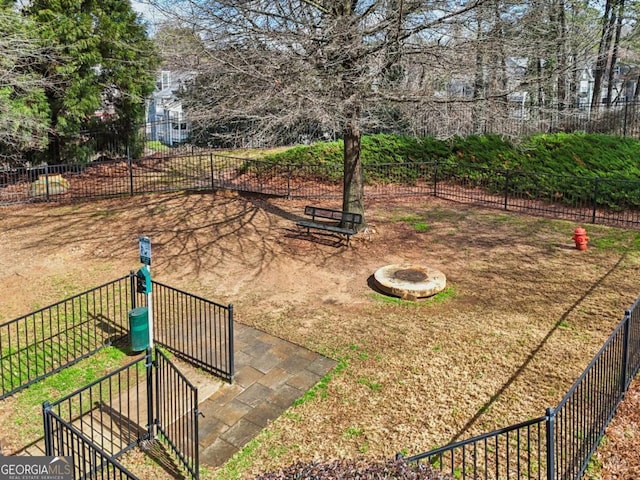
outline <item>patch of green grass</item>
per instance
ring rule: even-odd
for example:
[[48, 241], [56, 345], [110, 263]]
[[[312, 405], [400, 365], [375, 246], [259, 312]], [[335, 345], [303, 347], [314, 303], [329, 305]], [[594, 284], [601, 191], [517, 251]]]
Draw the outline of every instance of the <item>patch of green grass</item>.
[[382, 384], [381, 384], [370, 379], [366, 377], [360, 377], [357, 382], [362, 385], [364, 385], [371, 389], [373, 391], [380, 391], [382, 388]]
[[399, 221], [407, 223], [417, 232], [423, 233], [427, 232], [432, 228], [419, 216], [414, 214], [410, 214], [399, 218]]
[[163, 144], [159, 141], [148, 141], [146, 142], [145, 143], [145, 149], [160, 153], [167, 153], [171, 150], [168, 146]]
[[564, 320], [558, 323], [558, 328], [563, 329], [571, 329], [571, 324], [568, 322]]
[[369, 450], [370, 445], [369, 442], [366, 441], [364, 442], [358, 446], [358, 449], [359, 453], [364, 454], [368, 452]]
[[42, 436], [42, 418], [41, 411], [43, 402], [56, 400], [94, 381], [125, 363], [126, 359], [126, 354], [118, 348], [112, 347], [106, 347], [90, 357], [32, 385], [14, 395], [15, 402], [13, 420], [15, 424], [20, 426], [20, 438], [21, 444], [25, 445]]
[[348, 428], [347, 428], [343, 435], [346, 438], [350, 438], [359, 437], [363, 435], [364, 433], [364, 429], [362, 428], [354, 427], [350, 427]]
[[375, 292], [371, 295], [373, 299], [389, 304], [401, 306], [409, 308], [418, 308], [430, 305], [434, 303], [441, 303], [451, 299], [457, 298], [457, 294], [453, 286], [447, 286], [445, 289], [430, 297], [416, 301], [407, 300]]
[[600, 480], [602, 477], [602, 464], [595, 454], [590, 457], [588, 462], [584, 476], [584, 480]]
[[589, 239], [588, 245], [603, 250], [619, 253], [623, 253], [627, 251], [640, 251], [640, 233], [621, 229], [610, 228], [608, 229], [597, 229], [591, 233], [587, 232]]
[[398, 298], [375, 292], [372, 294], [372, 298], [381, 302], [394, 305], [400, 305], [415, 304], [415, 302], [411, 302]]
[[282, 445], [277, 445], [279, 446], [274, 446], [269, 449], [268, 453], [271, 458], [278, 458], [287, 453], [289, 449], [286, 446]]
[[289, 419], [293, 421], [295, 423], [299, 423], [302, 418], [302, 417], [299, 413], [291, 411], [286, 411], [283, 415], [284, 417]]
[[327, 394], [328, 385], [333, 378], [341, 374], [348, 366], [348, 359], [342, 358], [338, 360], [336, 367], [319, 380], [316, 384], [301, 397], [293, 402], [292, 407], [304, 404], [318, 397], [325, 398]]
[[440, 292], [429, 298], [425, 300], [425, 303], [441, 303], [451, 299], [457, 298], [457, 294], [453, 286], [449, 286]]

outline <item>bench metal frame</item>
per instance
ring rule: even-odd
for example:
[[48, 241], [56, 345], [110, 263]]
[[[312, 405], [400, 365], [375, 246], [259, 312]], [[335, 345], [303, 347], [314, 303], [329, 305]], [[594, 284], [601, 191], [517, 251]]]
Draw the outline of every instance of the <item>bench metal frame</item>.
[[309, 206], [305, 206], [304, 214], [311, 217], [311, 220], [301, 220], [296, 222], [297, 225], [306, 229], [308, 235], [311, 228], [326, 231], [346, 237], [348, 247], [350, 243], [350, 236], [357, 233], [357, 227], [362, 224], [363, 220], [361, 214], [321, 207]]

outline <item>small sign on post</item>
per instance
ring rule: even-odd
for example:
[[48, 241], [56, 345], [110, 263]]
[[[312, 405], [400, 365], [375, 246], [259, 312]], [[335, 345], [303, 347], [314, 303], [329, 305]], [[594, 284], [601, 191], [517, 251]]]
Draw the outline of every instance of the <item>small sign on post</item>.
[[145, 277], [148, 314], [149, 328], [149, 348], [151, 352], [153, 349], [153, 310], [151, 280], [150, 268], [151, 262], [151, 242], [149, 238], [144, 236], [139, 236], [139, 246], [140, 262], [146, 266], [142, 268], [146, 270], [146, 275], [142, 275]]
[[141, 236], [139, 239], [139, 246], [140, 262], [147, 266], [151, 266], [151, 243], [149, 238]]

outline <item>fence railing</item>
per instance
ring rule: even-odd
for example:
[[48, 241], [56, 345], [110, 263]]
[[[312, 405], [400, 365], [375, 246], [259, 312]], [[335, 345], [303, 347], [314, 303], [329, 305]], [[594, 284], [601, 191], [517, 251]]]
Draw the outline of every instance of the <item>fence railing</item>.
[[555, 409], [549, 408], [542, 417], [449, 445], [404, 459], [410, 462], [428, 462], [433, 466], [462, 479], [510, 479], [581, 480], [589, 461], [633, 378], [640, 369], [640, 296], [625, 314], [623, 319]]
[[75, 478], [101, 478], [114, 479], [137, 478], [117, 461], [119, 457], [144, 441], [158, 441], [166, 445], [191, 478], [199, 479], [198, 426], [198, 395], [197, 390], [163, 352], [156, 348], [154, 356], [149, 348], [144, 356], [120, 368], [60, 399], [43, 404], [45, 454], [53, 456], [69, 456], [73, 458]]
[[0, 325], [0, 399], [5, 397], [94, 353], [104, 346], [126, 335], [128, 331], [127, 315], [132, 299], [131, 281], [128, 275]]
[[136, 476], [129, 471], [115, 459], [90, 441], [72, 425], [66, 422], [53, 412], [49, 411], [44, 413], [45, 424], [46, 456], [72, 457], [74, 462], [74, 479], [82, 479], [99, 478], [105, 480], [138, 480]]
[[[148, 407], [147, 392], [153, 392], [152, 373], [149, 367], [150, 357], [144, 356], [120, 368], [58, 400], [44, 405], [45, 419], [45, 429], [49, 428], [46, 423], [46, 416], [50, 413], [54, 413], [59, 420], [74, 428], [77, 433], [110, 457], [117, 458], [143, 440], [151, 438], [153, 421], [153, 409]], [[52, 443], [58, 434], [56, 428], [49, 430], [49, 436], [45, 436], [45, 444]]]
[[546, 417], [538, 418], [443, 447], [406, 459], [407, 461], [428, 463], [434, 468], [444, 472], [457, 479], [498, 479], [539, 480], [546, 479], [546, 446], [547, 438], [545, 425]]
[[[129, 335], [129, 311], [137, 305], [145, 305], [146, 296], [135, 293], [134, 272], [128, 275], [0, 325], [0, 400], [94, 353], [105, 346]], [[227, 381], [232, 381], [234, 374], [233, 345], [233, 305], [225, 306], [154, 281], [154, 338], [170, 351], [200, 368]]]
[[[153, 291], [152, 300], [153, 304], [154, 340], [172, 353], [202, 369], [227, 381], [232, 381], [234, 373], [233, 338], [233, 305], [224, 306], [217, 303], [180, 290], [159, 282], [153, 281]], [[137, 294], [137, 305], [146, 305], [146, 295]]]
[[160, 350], [156, 350], [155, 367], [155, 424], [160, 441], [164, 442], [179, 459], [192, 478], [199, 479], [199, 445], [198, 440], [199, 426], [198, 421], [200, 413], [198, 409], [198, 390], [189, 381]]
[[[80, 166], [46, 166], [33, 169], [18, 169], [0, 174], [0, 204], [24, 203], [34, 201], [56, 202], [148, 193], [186, 190], [197, 191], [225, 189], [295, 198], [311, 198], [338, 200], [342, 198], [342, 167], [333, 165], [281, 165], [262, 161], [221, 156], [211, 153], [195, 152], [185, 156], [154, 156], [133, 161], [105, 162]], [[448, 161], [441, 162], [377, 164], [364, 166], [365, 194], [368, 198], [403, 196], [433, 196], [454, 201], [513, 211], [564, 219], [622, 227], [638, 228], [640, 224], [640, 181], [595, 177], [582, 177], [486, 168], [473, 165], [463, 165]]]

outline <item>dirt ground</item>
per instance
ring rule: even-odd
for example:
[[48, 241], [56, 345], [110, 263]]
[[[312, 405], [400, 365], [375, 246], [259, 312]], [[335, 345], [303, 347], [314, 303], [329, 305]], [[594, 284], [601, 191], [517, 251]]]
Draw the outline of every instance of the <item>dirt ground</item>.
[[[390, 458], [399, 451], [409, 455], [543, 414], [546, 407], [556, 405], [639, 294], [640, 243], [636, 232], [587, 225], [592, 244], [587, 252], [575, 250], [571, 237], [575, 224], [479, 209], [428, 199], [386, 199], [367, 203], [368, 230], [353, 238], [351, 248], [336, 245], [334, 236], [304, 235], [294, 227], [306, 202], [230, 193], [154, 195], [61, 206], [32, 205], [0, 208], [0, 323], [118, 277], [138, 267], [138, 236], [145, 235], [152, 239], [152, 274], [156, 280], [224, 304], [233, 303], [237, 320], [341, 361], [345, 369], [330, 382], [324, 394], [290, 410], [262, 432], [240, 477], [285, 465], [300, 459], [366, 456]], [[398, 302], [389, 300], [372, 289], [371, 277], [377, 268], [394, 263], [427, 265], [446, 273], [449, 291], [442, 301]], [[632, 476], [606, 476], [607, 461], [602, 464], [602, 478], [637, 478]], [[0, 434], [11, 426], [3, 421]], [[638, 466], [638, 459], [624, 460]]]

